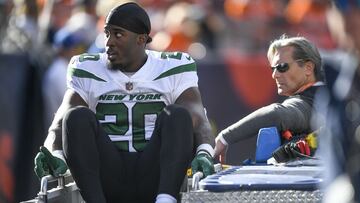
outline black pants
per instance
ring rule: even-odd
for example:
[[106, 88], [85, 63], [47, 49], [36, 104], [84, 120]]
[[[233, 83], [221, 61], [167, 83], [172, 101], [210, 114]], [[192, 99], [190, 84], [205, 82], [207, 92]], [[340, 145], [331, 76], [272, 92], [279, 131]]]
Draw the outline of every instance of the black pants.
[[169, 105], [162, 111], [157, 119], [153, 134], [143, 152], [129, 153], [131, 152], [122, 152], [118, 150], [103, 130], [94, 113], [85, 107], [78, 107], [69, 110], [65, 116], [63, 122], [63, 148], [68, 166], [84, 200], [88, 203], [99, 203], [106, 202], [110, 203], [129, 202], [154, 202], [157, 194], [162, 193], [166, 193], [178, 198], [180, 188], [193, 155], [193, 130], [191, 117], [187, 110], [176, 105]]

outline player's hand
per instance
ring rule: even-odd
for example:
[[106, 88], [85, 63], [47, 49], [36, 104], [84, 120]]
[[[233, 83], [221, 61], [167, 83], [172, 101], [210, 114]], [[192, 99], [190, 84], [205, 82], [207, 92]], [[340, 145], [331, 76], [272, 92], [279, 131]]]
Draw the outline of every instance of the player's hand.
[[225, 164], [227, 148], [227, 145], [223, 144], [219, 138], [218, 140], [218, 136], [215, 140], [215, 147], [214, 152], [215, 150], [214, 157], [219, 157], [219, 161], [221, 164]]
[[54, 177], [58, 177], [62, 174], [65, 174], [68, 168], [65, 162], [61, 159], [52, 155], [45, 146], [40, 146], [40, 151], [36, 156], [34, 160], [35, 162], [35, 166], [34, 170], [36, 174], [39, 178], [43, 178], [42, 177], [50, 174], [54, 176]]
[[201, 153], [196, 155], [191, 164], [192, 172], [192, 174], [194, 174], [199, 171], [203, 172], [204, 176], [205, 177], [214, 173], [214, 164], [213, 159], [209, 154], [205, 153]]

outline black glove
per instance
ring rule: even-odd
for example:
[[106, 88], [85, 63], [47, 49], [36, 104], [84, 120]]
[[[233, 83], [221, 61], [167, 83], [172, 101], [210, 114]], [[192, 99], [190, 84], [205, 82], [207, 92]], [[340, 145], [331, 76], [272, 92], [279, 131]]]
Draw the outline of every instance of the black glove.
[[214, 169], [213, 158], [209, 155], [206, 153], [201, 153], [196, 155], [191, 164], [192, 172], [192, 174], [194, 174], [199, 171], [203, 172], [204, 176], [205, 177], [214, 173]]
[[54, 176], [54, 177], [58, 177], [63, 174], [65, 174], [68, 168], [65, 162], [61, 159], [52, 155], [45, 146], [40, 146], [40, 151], [36, 156], [34, 160], [35, 164], [35, 166], [34, 170], [36, 174], [39, 178], [43, 178], [42, 177], [50, 174]]

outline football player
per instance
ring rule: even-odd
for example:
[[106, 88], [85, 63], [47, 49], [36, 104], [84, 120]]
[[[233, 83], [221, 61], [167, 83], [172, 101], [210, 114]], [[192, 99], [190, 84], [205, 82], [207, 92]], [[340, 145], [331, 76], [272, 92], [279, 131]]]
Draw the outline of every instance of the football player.
[[105, 34], [106, 53], [96, 54], [83, 54], [72, 58], [68, 68], [67, 89], [62, 103], [49, 130], [45, 144], [35, 158], [35, 172], [40, 177], [49, 174], [56, 176], [65, 172], [68, 166], [84, 200], [88, 203], [115, 202], [176, 202], [188, 167], [191, 163], [194, 172], [201, 171], [206, 175], [213, 173], [213, 141], [210, 125], [205, 114], [198, 86], [198, 80], [195, 61], [187, 54], [179, 52], [167, 53], [147, 50], [146, 45], [152, 40], [150, 36], [150, 20], [145, 10], [135, 3], [126, 3], [112, 9], [106, 19], [104, 30]]

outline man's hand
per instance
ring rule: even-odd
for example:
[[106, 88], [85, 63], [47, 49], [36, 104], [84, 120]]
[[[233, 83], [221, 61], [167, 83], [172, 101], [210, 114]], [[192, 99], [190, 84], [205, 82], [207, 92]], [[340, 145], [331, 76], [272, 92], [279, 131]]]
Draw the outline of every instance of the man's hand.
[[213, 156], [218, 157], [219, 157], [219, 160], [221, 164], [224, 164], [226, 159], [227, 145], [226, 145], [220, 140], [220, 136], [222, 135], [220, 135], [216, 137], [215, 142], [215, 155]]
[[58, 177], [66, 172], [68, 168], [65, 162], [61, 159], [52, 155], [48, 150], [46, 147], [40, 146], [40, 151], [36, 156], [34, 162], [35, 160], [35, 166], [34, 170], [36, 174], [39, 178], [43, 178], [42, 177], [50, 174], [54, 176], [54, 177]]
[[206, 153], [201, 153], [196, 155], [191, 164], [192, 172], [192, 174], [194, 174], [199, 171], [202, 171], [205, 177], [214, 173], [214, 167], [213, 158], [209, 155]]

